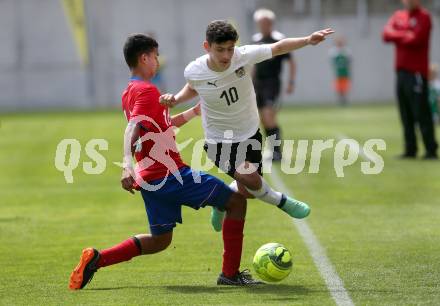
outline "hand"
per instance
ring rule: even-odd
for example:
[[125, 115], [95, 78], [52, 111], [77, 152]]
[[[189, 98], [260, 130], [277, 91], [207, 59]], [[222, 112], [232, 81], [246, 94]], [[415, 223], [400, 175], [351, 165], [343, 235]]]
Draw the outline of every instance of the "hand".
[[134, 182], [135, 184], [134, 175], [134, 170], [131, 168], [124, 168], [122, 172], [121, 182], [122, 188], [133, 194], [135, 193], [133, 189], [134, 189]]
[[286, 92], [286, 93], [290, 95], [291, 94], [294, 92], [294, 83], [290, 82], [287, 87]]
[[160, 104], [165, 106], [172, 107], [176, 105], [177, 103], [177, 102], [174, 95], [169, 93], [162, 95], [159, 98], [159, 102]]
[[194, 107], [193, 110], [196, 115], [199, 116], [201, 115], [201, 105], [199, 101]]
[[334, 33], [334, 31], [330, 28], [329, 28], [315, 32], [308, 37], [307, 40], [307, 44], [314, 45], [316, 45], [325, 40], [327, 36]]
[[384, 32], [385, 34], [389, 34], [394, 32], [394, 28], [388, 25], [387, 24], [384, 28]]

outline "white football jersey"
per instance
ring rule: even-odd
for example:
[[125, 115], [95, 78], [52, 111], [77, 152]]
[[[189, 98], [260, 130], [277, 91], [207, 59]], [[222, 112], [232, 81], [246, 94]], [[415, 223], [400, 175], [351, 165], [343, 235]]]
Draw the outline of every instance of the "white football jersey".
[[225, 141], [234, 142], [241, 142], [251, 137], [257, 132], [259, 125], [259, 116], [256, 102], [256, 98], [251, 75], [253, 65], [260, 62], [272, 58], [272, 53], [270, 45], [248, 45], [240, 47], [235, 47], [234, 54], [229, 68], [222, 72], [214, 72], [207, 66], [208, 54], [198, 58], [187, 66], [184, 73], [185, 78], [188, 83], [199, 95], [201, 99], [202, 121], [206, 141], [217, 143]]

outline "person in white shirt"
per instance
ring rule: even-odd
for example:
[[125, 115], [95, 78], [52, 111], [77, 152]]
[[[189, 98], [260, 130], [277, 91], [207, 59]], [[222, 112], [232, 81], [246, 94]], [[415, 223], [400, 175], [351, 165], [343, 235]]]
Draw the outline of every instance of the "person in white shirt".
[[[177, 104], [190, 100], [198, 95], [200, 97], [202, 120], [206, 140], [205, 149], [209, 158], [221, 169], [236, 180], [229, 185], [233, 189], [238, 190], [247, 197], [255, 197], [266, 203], [276, 206], [284, 211], [292, 217], [300, 219], [308, 216], [311, 208], [306, 204], [272, 189], [265, 181], [262, 176], [262, 136], [259, 130], [259, 117], [255, 92], [252, 81], [251, 72], [253, 65], [276, 56], [310, 45], [316, 45], [325, 40], [326, 37], [334, 32], [331, 28], [315, 32], [309, 36], [298, 38], [286, 38], [272, 44], [235, 46], [239, 35], [231, 24], [223, 20], [216, 20], [209, 24], [206, 31], [206, 40], [203, 45], [207, 53], [189, 64], [186, 68], [184, 74], [187, 83], [179, 93], [175, 95], [168, 93], [160, 97], [160, 103], [171, 107]], [[211, 215], [211, 221], [215, 231], [221, 231], [224, 213], [214, 209]]]

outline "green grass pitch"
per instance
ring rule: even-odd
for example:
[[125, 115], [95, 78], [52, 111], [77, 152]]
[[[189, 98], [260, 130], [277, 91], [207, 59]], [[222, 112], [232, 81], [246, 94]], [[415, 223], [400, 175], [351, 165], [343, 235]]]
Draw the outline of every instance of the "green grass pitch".
[[[332, 298], [301, 238], [289, 218], [280, 211], [254, 200], [249, 200], [242, 268], [251, 268], [253, 253], [265, 242], [280, 242], [292, 252], [294, 265], [291, 275], [281, 283], [257, 288], [228, 288], [215, 286], [215, 281], [221, 265], [222, 243], [220, 234], [213, 232], [209, 223], [209, 208], [198, 211], [183, 208], [184, 224], [177, 226], [172, 244], [167, 250], [156, 255], [136, 258], [129, 262], [100, 270], [86, 290], [75, 292], [68, 291], [68, 279], [83, 247], [106, 248], [132, 235], [148, 231], [148, 224], [140, 194], [133, 196], [120, 188], [120, 169], [112, 163], [121, 160], [122, 137], [126, 122], [121, 111], [73, 113], [3, 114], [0, 118], [0, 305], [300, 305], [334, 305]], [[356, 305], [393, 305], [438, 304], [440, 300], [440, 162], [396, 160], [393, 156], [401, 152], [401, 131], [395, 106], [364, 106], [341, 109], [332, 107], [285, 108], [280, 115], [285, 139], [331, 139], [343, 134], [362, 142], [370, 138], [384, 138], [388, 149], [382, 153], [385, 161], [384, 171], [378, 175], [364, 175], [360, 170], [360, 160], [345, 170], [346, 178], [337, 178], [333, 169], [333, 153], [327, 150], [323, 156], [319, 174], [282, 175], [283, 182], [297, 197], [311, 204], [312, 213], [308, 221]], [[79, 167], [73, 172], [74, 184], [66, 184], [62, 173], [56, 170], [54, 163], [56, 145], [64, 138], [77, 138], [83, 147]], [[91, 138], [102, 138], [108, 141], [110, 150], [102, 152], [107, 161], [106, 171], [100, 175], [86, 175], [82, 170], [82, 162], [90, 160], [83, 151], [86, 144]], [[200, 139], [202, 135], [200, 118], [183, 127], [178, 136], [179, 142], [189, 137]], [[192, 145], [182, 151], [184, 159], [190, 161]]]

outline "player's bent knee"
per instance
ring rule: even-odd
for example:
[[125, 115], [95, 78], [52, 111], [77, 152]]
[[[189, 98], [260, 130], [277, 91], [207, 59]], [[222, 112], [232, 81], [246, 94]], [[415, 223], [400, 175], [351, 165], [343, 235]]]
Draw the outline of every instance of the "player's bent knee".
[[167, 232], [169, 233], [166, 233], [159, 235], [152, 236], [155, 241], [155, 244], [157, 248], [157, 251], [161, 251], [166, 249], [171, 243], [172, 239], [172, 232]]
[[136, 238], [140, 241], [141, 247], [141, 253], [144, 255], [148, 254], [152, 254], [165, 250], [170, 244], [172, 240], [172, 231], [158, 235], [144, 234], [140, 235], [136, 235]]
[[255, 172], [247, 174], [244, 174], [236, 173], [235, 177], [238, 182], [242, 184], [247, 188], [251, 189], [252, 190], [257, 190], [261, 188], [261, 179], [259, 174], [256, 170]]
[[238, 189], [239, 193], [243, 195], [246, 199], [252, 199], [256, 197], [254, 196], [250, 193], [249, 192], [245, 185], [244, 185], [240, 183], [238, 185]]

